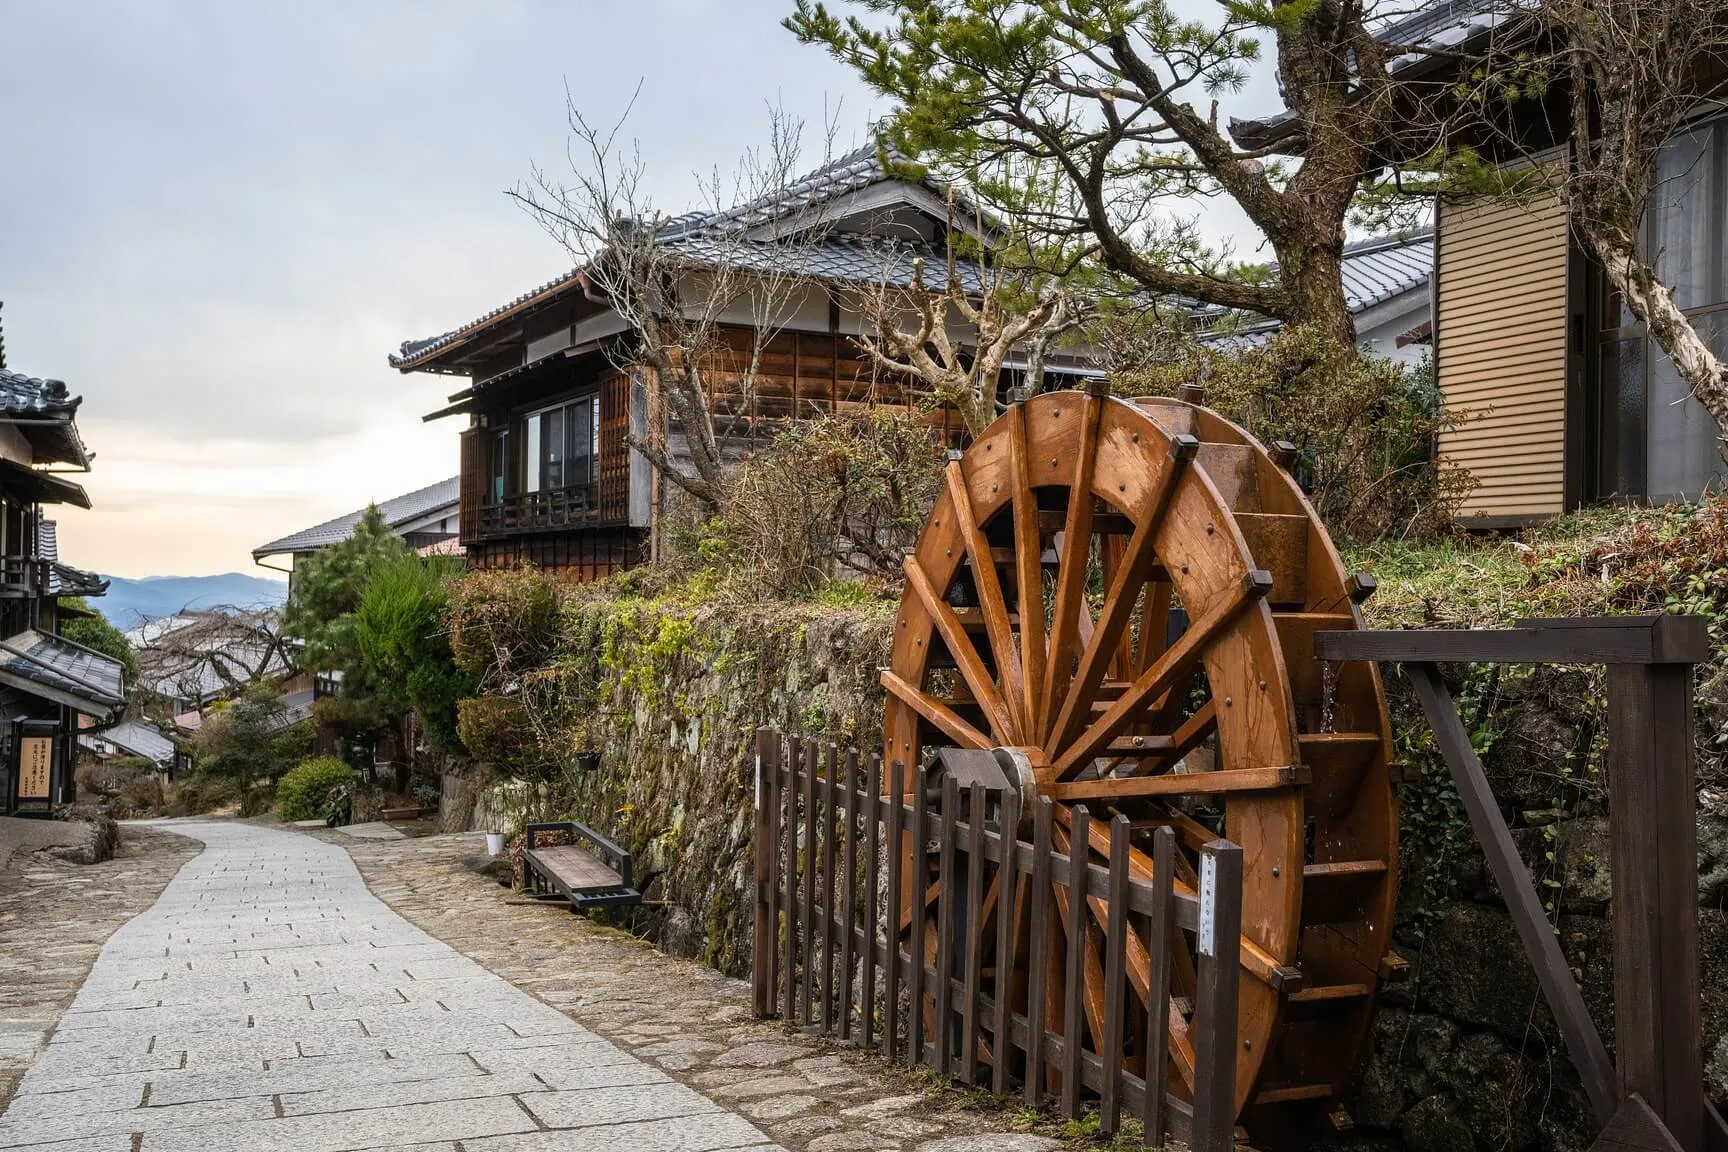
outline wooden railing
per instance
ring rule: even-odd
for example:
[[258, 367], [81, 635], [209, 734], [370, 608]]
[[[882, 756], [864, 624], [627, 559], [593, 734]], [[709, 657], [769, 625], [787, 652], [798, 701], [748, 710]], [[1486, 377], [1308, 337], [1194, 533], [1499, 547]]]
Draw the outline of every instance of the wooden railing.
[[19, 597], [32, 598], [46, 594], [49, 586], [49, 562], [38, 558], [26, 556], [0, 556], [0, 597], [15, 598]]
[[597, 486], [591, 484], [551, 490], [513, 494], [496, 503], [483, 505], [478, 509], [480, 535], [526, 530], [552, 529], [585, 525], [598, 519], [601, 512]]
[[[1002, 1095], [1017, 1091], [1035, 1108], [1051, 1093], [1069, 1120], [1096, 1106], [1101, 1133], [1115, 1135], [1127, 1115], [1140, 1118], [1147, 1149], [1180, 1139], [1196, 1152], [1226, 1152], [1233, 1147], [1241, 907], [1241, 848], [1221, 839], [1202, 849], [1199, 894], [1174, 887], [1176, 841], [1169, 827], [1154, 832], [1152, 876], [1145, 880], [1129, 872], [1129, 823], [1120, 815], [1111, 824], [1109, 867], [1053, 848], [1053, 804], [1045, 797], [1031, 801], [1030, 840], [1020, 838], [1022, 802], [1018, 793], [959, 788], [950, 776], [936, 789], [909, 786], [905, 766], [871, 757], [759, 731], [755, 807], [754, 1007], [759, 1017], [776, 1017]], [[1101, 1035], [1087, 1022], [1080, 995], [1088, 949], [1070, 948], [1056, 988], [1044, 962], [996, 964], [987, 975], [982, 955], [1011, 956], [1067, 923], [1067, 939], [1082, 939], [1100, 902], [1104, 905], [1098, 960], [1106, 976]], [[1146, 1085], [1168, 1085], [1172, 957], [1185, 931], [1197, 935], [1197, 981], [1187, 1024], [1196, 1067], [1192, 1099]], [[1126, 950], [1131, 924], [1151, 955], [1147, 996], [1130, 1000]], [[924, 884], [908, 885], [908, 874], [927, 878], [935, 863], [935, 915], [894, 916]], [[1088, 844], [1089, 813], [1077, 806], [1071, 812], [1072, 843]]]

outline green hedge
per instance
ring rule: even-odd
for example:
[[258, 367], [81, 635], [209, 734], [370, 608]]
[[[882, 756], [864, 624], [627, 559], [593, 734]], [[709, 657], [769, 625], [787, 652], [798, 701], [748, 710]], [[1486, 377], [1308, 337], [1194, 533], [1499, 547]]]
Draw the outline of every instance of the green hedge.
[[276, 805], [279, 818], [285, 822], [325, 818], [329, 815], [332, 792], [339, 787], [359, 783], [358, 773], [341, 759], [326, 756], [306, 759], [283, 775], [276, 786]]

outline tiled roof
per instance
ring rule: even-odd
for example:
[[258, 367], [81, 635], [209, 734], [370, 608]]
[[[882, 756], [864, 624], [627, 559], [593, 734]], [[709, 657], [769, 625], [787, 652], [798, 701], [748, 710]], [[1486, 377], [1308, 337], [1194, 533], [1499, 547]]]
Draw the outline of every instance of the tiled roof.
[[71, 707], [88, 715], [105, 717], [124, 704], [123, 668], [120, 662], [68, 640], [31, 629], [0, 642], [0, 683]]
[[[455, 507], [459, 498], [459, 477], [454, 477], [383, 502], [377, 505], [384, 520], [392, 528], [420, 519], [444, 507]], [[362, 509], [278, 539], [254, 549], [252, 554], [256, 560], [271, 555], [307, 553], [339, 543], [349, 538], [366, 510]]]
[[[873, 144], [844, 155], [774, 193], [718, 213], [691, 212], [663, 222], [657, 243], [689, 253], [693, 263], [712, 262], [718, 254], [755, 253], [743, 259], [746, 266], [786, 268], [785, 251], [775, 252], [775, 241], [740, 243], [736, 238], [738, 229], [754, 229], [880, 182], [903, 178], [889, 169], [910, 164], [905, 157], [892, 151], [885, 159]], [[833, 234], [817, 245], [797, 245], [790, 272], [816, 278], [873, 283], [904, 265], [903, 278], [887, 282], [903, 285], [910, 282], [910, 258], [882, 259], [882, 252], [895, 250], [895, 245], [873, 248], [866, 239]], [[494, 320], [555, 294], [582, 274], [584, 268], [575, 268], [440, 336], [403, 342], [399, 352], [388, 357], [392, 366], [406, 370]], [[945, 196], [945, 186], [925, 175], [917, 183]], [[945, 259], [936, 253], [926, 254], [926, 268]]]
[[[1433, 262], [1433, 236], [1430, 227], [1404, 234], [1369, 238], [1346, 245], [1341, 270], [1347, 306], [1353, 315], [1359, 315], [1376, 306], [1424, 286], [1430, 278]], [[1282, 325], [1280, 321], [1269, 318], [1246, 317], [1242, 324], [1212, 339], [1238, 346], [1257, 346]], [[1193, 309], [1193, 316], [1202, 323], [1218, 321], [1228, 314], [1225, 309], [1210, 306]]]
[[49, 565], [49, 594], [55, 596], [97, 597], [105, 595], [110, 586], [110, 581], [98, 574], [55, 562]]
[[138, 720], [127, 720], [106, 729], [80, 734], [79, 744], [87, 747], [97, 742], [106, 742], [134, 755], [141, 756], [160, 766], [172, 763], [176, 753], [175, 745], [154, 725]]
[[81, 402], [81, 398], [70, 396], [64, 381], [30, 377], [21, 373], [0, 369], [0, 412], [14, 416], [68, 413], [75, 411]]
[[57, 535], [57, 521], [43, 518], [37, 521], [37, 557], [52, 562], [58, 561]]

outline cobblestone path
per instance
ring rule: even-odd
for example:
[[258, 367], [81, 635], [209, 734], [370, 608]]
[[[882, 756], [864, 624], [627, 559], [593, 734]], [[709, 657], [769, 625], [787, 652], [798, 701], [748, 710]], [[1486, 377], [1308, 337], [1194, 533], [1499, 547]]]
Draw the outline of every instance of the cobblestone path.
[[468, 867], [484, 851], [479, 833], [360, 842], [319, 831], [343, 844], [375, 893], [401, 915], [519, 988], [527, 990], [633, 1055], [750, 1119], [778, 1145], [808, 1152], [1050, 1152], [1058, 1145], [1049, 1123], [1032, 1123], [1015, 1102], [962, 1091], [888, 1065], [882, 1056], [820, 1041], [752, 1016], [749, 987], [692, 961], [663, 955], [642, 941], [542, 904], [523, 901]]
[[166, 832], [127, 827], [114, 857], [96, 865], [75, 864], [43, 852], [18, 851], [0, 862], [0, 1111], [4, 1108], [23, 1073], [47, 1041], [59, 1017], [71, 1002], [105, 941], [123, 924], [152, 905], [183, 864], [200, 850], [198, 843]]
[[154, 905], [114, 933], [0, 1122], [0, 1148], [39, 1148], [62, 1152], [327, 1152], [379, 1148], [447, 1149], [456, 1152], [693, 1152], [773, 1146], [751, 1122], [622, 1050], [403, 920], [368, 892], [347, 853], [316, 838], [244, 824], [176, 824], [173, 829], [208, 846], [175, 877]]

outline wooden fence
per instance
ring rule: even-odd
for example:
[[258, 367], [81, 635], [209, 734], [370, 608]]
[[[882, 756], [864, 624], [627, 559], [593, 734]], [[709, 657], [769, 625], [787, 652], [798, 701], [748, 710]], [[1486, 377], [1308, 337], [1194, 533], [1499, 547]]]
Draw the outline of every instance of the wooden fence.
[[[1111, 823], [1109, 867], [1055, 849], [1053, 810], [1048, 798], [1034, 800], [1024, 841], [1020, 796], [944, 779], [938, 787], [911, 787], [904, 766], [871, 758], [764, 730], [758, 733], [755, 808], [754, 1005], [758, 1016], [775, 1017], [998, 1093], [1019, 1092], [1034, 1107], [1051, 1095], [1067, 1119], [1096, 1106], [1103, 1134], [1115, 1134], [1125, 1116], [1139, 1117], [1148, 1149], [1174, 1137], [1198, 1152], [1227, 1152], [1233, 1146], [1241, 901], [1241, 848], [1219, 839], [1202, 849], [1198, 894], [1173, 888], [1176, 841], [1169, 827], [1154, 831], [1151, 874], [1130, 869], [1130, 826], [1122, 816]], [[1088, 949], [1068, 948], [1064, 971], [1048, 974], [1044, 962], [983, 967], [982, 956], [993, 940], [996, 958], [1014, 956], [1063, 924], [1069, 940], [1092, 935], [1088, 912], [1104, 922], [1097, 953], [1106, 977], [1101, 1027], [1088, 1023], [1080, 992]], [[1169, 1013], [1187, 1016], [1195, 1069], [1193, 1097], [1146, 1086], [1170, 1084]], [[1192, 1005], [1170, 1000], [1173, 948], [1187, 947], [1182, 933], [1194, 934], [1197, 978]], [[1146, 943], [1151, 963], [1146, 996], [1130, 1000], [1125, 946], [1131, 933]], [[915, 891], [908, 873], [934, 894], [934, 916], [907, 913]], [[1089, 813], [1076, 806], [1067, 829], [1074, 844], [1088, 844]]]

